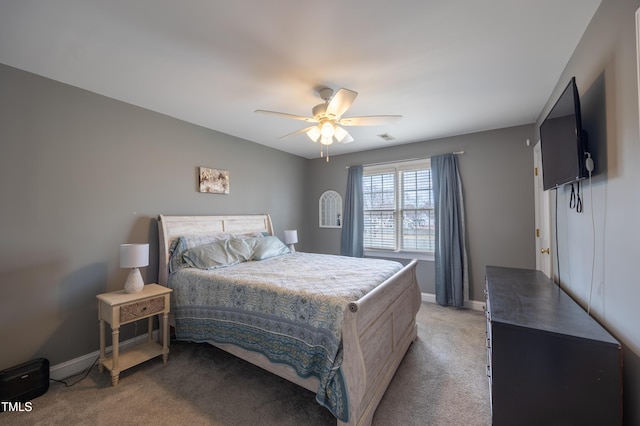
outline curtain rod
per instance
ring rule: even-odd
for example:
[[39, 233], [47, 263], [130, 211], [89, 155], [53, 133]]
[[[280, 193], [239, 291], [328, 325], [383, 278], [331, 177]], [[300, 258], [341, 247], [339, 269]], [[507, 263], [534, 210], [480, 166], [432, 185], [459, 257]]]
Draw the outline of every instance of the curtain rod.
[[[375, 166], [390, 164], [395, 164], [399, 163], [410, 162], [419, 160], [423, 160], [431, 157], [424, 157], [422, 158], [415, 158], [396, 161], [392, 161], [366, 164], [362, 167]], [[457, 152], [452, 152], [452, 154], [456, 155], [460, 155], [464, 154], [464, 151], [455, 151]], [[346, 166], [346, 169], [348, 169], [352, 166]]]

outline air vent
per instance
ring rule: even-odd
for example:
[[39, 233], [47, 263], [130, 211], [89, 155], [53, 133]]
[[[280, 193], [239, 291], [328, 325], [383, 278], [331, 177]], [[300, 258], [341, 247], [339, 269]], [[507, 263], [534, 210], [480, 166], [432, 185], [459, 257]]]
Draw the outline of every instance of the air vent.
[[388, 133], [384, 133], [376, 135], [386, 141], [390, 141], [396, 139], [393, 136]]

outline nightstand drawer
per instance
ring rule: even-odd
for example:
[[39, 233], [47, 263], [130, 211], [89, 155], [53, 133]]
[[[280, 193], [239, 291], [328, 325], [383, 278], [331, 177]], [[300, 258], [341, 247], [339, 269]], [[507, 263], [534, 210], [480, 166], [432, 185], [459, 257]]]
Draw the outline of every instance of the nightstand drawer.
[[155, 314], [163, 312], [165, 309], [164, 303], [165, 299], [164, 295], [159, 297], [153, 298], [139, 302], [128, 304], [120, 307], [120, 323], [123, 323], [142, 318]]

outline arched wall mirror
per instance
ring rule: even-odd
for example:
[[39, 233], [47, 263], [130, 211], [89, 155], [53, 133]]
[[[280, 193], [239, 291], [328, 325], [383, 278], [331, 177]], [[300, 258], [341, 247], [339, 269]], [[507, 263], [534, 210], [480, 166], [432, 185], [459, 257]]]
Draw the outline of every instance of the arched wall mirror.
[[342, 198], [339, 193], [333, 190], [326, 190], [321, 196], [319, 200], [319, 224], [320, 228], [341, 228], [342, 218]]

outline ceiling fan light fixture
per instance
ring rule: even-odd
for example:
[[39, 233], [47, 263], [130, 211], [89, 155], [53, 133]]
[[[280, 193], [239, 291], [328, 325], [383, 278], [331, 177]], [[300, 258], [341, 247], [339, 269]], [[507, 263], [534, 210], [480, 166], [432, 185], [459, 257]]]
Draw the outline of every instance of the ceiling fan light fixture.
[[346, 130], [339, 126], [335, 126], [335, 131], [334, 135], [338, 141], [339, 142], [343, 142], [343, 141], [348, 134], [348, 133]]
[[359, 93], [342, 87], [336, 92], [329, 88], [323, 87], [316, 90], [324, 102], [313, 107], [311, 117], [266, 110], [258, 110], [254, 112], [265, 114], [274, 115], [290, 119], [299, 120], [315, 124], [311, 126], [285, 135], [279, 139], [304, 133], [314, 142], [321, 142], [321, 156], [329, 160], [328, 151], [328, 146], [337, 141], [343, 144], [353, 142], [354, 138], [341, 126], [378, 126], [392, 123], [403, 117], [399, 115], [386, 115], [362, 116], [347, 118], [341, 117], [350, 108]]
[[321, 124], [321, 133], [323, 138], [326, 138], [324, 137], [330, 138], [334, 136], [335, 131], [334, 127], [332, 123], [328, 121], [326, 121]]
[[341, 143], [346, 144], [354, 141], [354, 139], [351, 135], [347, 133], [345, 138], [341, 141]]
[[307, 135], [314, 143], [318, 141], [318, 140], [321, 136], [321, 132], [319, 126], [315, 126], [311, 128], [306, 132]]

